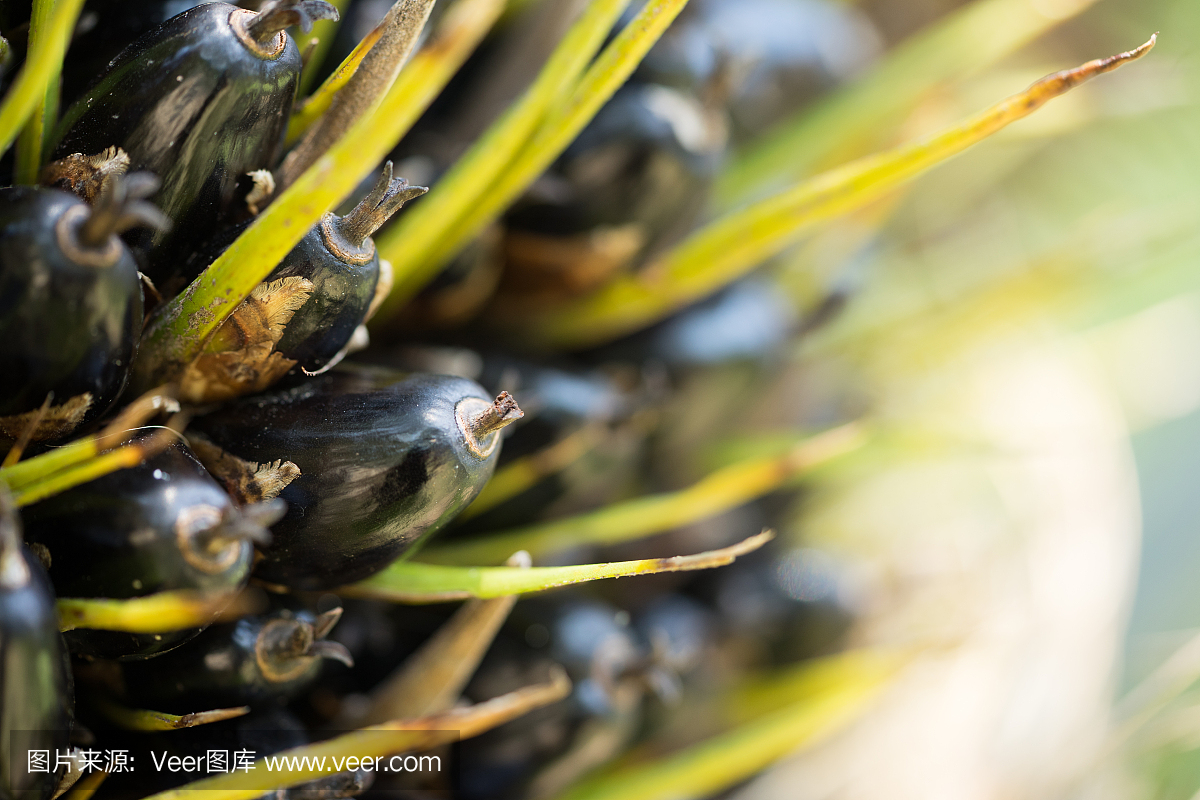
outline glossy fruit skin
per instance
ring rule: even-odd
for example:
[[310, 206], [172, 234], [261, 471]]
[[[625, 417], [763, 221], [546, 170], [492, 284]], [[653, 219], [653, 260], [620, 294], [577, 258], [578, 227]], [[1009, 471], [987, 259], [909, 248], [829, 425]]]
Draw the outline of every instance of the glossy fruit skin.
[[[223, 515], [234, 512], [233, 502], [181, 441], [136, 467], [120, 470], [23, 509], [27, 540], [46, 545], [52, 557], [49, 573], [59, 597], [127, 598], [174, 590], [232, 590], [244, 585], [250, 571], [254, 549], [249, 541], [231, 542], [211, 564], [184, 553], [178, 528], [196, 514]], [[145, 634], [79, 629], [64, 634], [74, 655], [126, 659], [146, 658], [176, 647], [200, 633], [198, 629], [159, 634]]]
[[115, 144], [124, 148], [131, 158], [130, 171], [149, 170], [163, 181], [154, 201], [175, 225], [166, 233], [139, 232], [129, 240], [148, 260], [143, 270], [163, 292], [175, 293], [196, 276], [180, 272], [186, 258], [215, 232], [221, 218], [231, 212], [239, 180], [252, 170], [269, 167], [278, 151], [296, 93], [301, 60], [295, 44], [285, 33], [279, 55], [262, 57], [243, 44], [228, 21], [233, 14], [250, 14], [226, 3], [212, 3], [184, 11], [135, 41], [111, 62], [108, 72], [63, 115], [54, 159], [78, 152], [93, 153]]
[[29, 749], [50, 750], [50, 769], [55, 767], [54, 754], [67, 748], [73, 705], [73, 687], [58, 622], [54, 593], [44, 570], [28, 548], [22, 547], [10, 557], [23, 560], [25, 575], [7, 585], [0, 584], [0, 722], [6, 735], [6, 752], [0, 753], [0, 797], [49, 798], [55, 788], [57, 775], [28, 772], [24, 752]]
[[69, 105], [103, 75], [110, 61], [132, 42], [172, 17], [201, 3], [194, 0], [139, 0], [135, 4], [125, 0], [88, 0], [71, 43], [71, 57], [65, 60], [62, 78], [62, 102]]
[[325, 366], [346, 344], [365, 317], [373, 296], [379, 276], [379, 255], [374, 251], [369, 260], [359, 263], [342, 259], [329, 250], [320, 225], [307, 234], [271, 274], [268, 281], [293, 276], [306, 278], [314, 283], [313, 293], [291, 319], [276, 349], [305, 369], [315, 371]]
[[55, 406], [84, 393], [92, 393], [93, 399], [82, 423], [97, 418], [111, 406], [124, 388], [142, 324], [143, 310], [142, 289], [134, 259], [116, 238], [110, 244], [120, 250], [112, 264], [104, 266], [81, 263], [60, 247], [57, 226], [65, 213], [78, 214], [88, 205], [74, 196], [58, 190], [20, 187], [0, 189], [0, 372], [4, 377], [0, 394], [0, 417], [36, 410], [53, 390]]
[[281, 704], [311, 686], [321, 672], [322, 659], [316, 655], [289, 659], [285, 668], [272, 673], [266, 670], [256, 651], [262, 629], [274, 620], [297, 618], [311, 624], [316, 618], [310, 611], [302, 610], [297, 612], [283, 611], [263, 616], [252, 616], [212, 626], [184, 646], [153, 660], [126, 664], [124, 670], [126, 689], [131, 706], [181, 714], [203, 709], [250, 705], [256, 709]]
[[366, 578], [402, 556], [411, 554], [420, 543], [447, 523], [473, 499], [493, 472], [500, 443], [483, 459], [470, 452], [455, 418], [455, 408], [465, 397], [491, 402], [480, 385], [462, 378], [359, 368], [352, 372], [339, 369], [291, 388], [244, 399], [193, 423], [194, 427], [234, 456], [260, 462], [284, 458], [296, 464], [302, 473], [279, 496], [289, 504], [286, 517], [273, 528], [273, 541], [254, 571], [264, 581], [304, 590], [330, 589]]

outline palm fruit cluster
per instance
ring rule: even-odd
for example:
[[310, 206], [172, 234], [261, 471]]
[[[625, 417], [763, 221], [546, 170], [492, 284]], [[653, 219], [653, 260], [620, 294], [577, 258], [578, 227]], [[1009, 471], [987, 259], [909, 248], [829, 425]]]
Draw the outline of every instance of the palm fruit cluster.
[[[1048, 78], [915, 160], [908, 150], [857, 168], [815, 194], [763, 184], [721, 214], [716, 188], [738, 154], [877, 59], [883, 42], [866, 15], [833, 0], [718, 0], [504, 4], [498, 0], [214, 3], [39, 0], [4, 3], [0, 189], [0, 427], [7, 454], [0, 472], [0, 712], [4, 727], [0, 795], [45, 800], [69, 790], [136, 799], [205, 779], [204, 788], [310, 798], [351, 797], [394, 789], [449, 791], [464, 798], [569, 796], [582, 779], [688, 717], [680, 698], [840, 650], [853, 620], [834, 561], [769, 541], [801, 471], [853, 448], [862, 436], [843, 408], [816, 420], [773, 409], [772, 420], [831, 429], [814, 437], [782, 436], [762, 452], [701, 475], [701, 450], [751, 406], [755, 383], [774, 369], [789, 342], [829, 320], [848, 297], [833, 283], [801, 309], [757, 270], [803, 229], [797, 209], [832, 197], [845, 213], [1085, 79], [1139, 56], [1149, 47]], [[360, 759], [317, 774], [253, 772], [255, 758], [316, 751]], [[595, 579], [656, 572], [690, 573], [553, 593], [515, 603], [517, 595]], [[379, 759], [434, 753], [445, 770], [381, 769]], [[242, 753], [236, 765], [163, 769], [209, 752]], [[718, 792], [740, 777], [731, 775], [687, 794]]]

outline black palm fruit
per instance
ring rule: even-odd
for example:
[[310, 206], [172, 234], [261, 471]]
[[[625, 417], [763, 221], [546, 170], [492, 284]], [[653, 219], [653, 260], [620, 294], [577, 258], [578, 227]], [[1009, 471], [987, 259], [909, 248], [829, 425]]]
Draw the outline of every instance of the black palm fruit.
[[135, 225], [160, 224], [161, 214], [139, 198], [153, 191], [157, 182], [144, 174], [109, 181], [93, 207], [63, 191], [30, 187], [0, 188], [0, 375], [0, 437], [18, 438], [49, 394], [53, 393], [52, 405], [33, 435], [39, 439], [61, 436], [106, 412], [124, 389], [143, 319], [142, 289], [135, 262], [117, 234]]
[[[338, 363], [347, 353], [357, 332], [365, 341], [366, 329], [361, 327], [380, 296], [390, 287], [390, 278], [381, 282], [381, 264], [371, 235], [407, 201], [426, 192], [427, 188], [409, 186], [404, 178], [393, 179], [390, 161], [372, 191], [345, 216], [327, 214], [293, 249], [209, 341], [205, 352], [188, 369], [181, 381], [181, 399], [197, 403], [212, 403], [268, 388], [291, 369], [314, 375]], [[194, 258], [192, 271], [198, 274], [245, 228], [239, 225], [222, 236], [220, 244]]]
[[92, 153], [117, 145], [129, 153], [132, 169], [154, 171], [163, 181], [155, 201], [175, 224], [171, 231], [133, 237], [130, 244], [147, 260], [143, 270], [164, 292], [175, 292], [193, 278], [179, 272], [186, 258], [216, 231], [221, 217], [230, 213], [239, 181], [252, 171], [269, 167], [277, 154], [297, 89], [302, 58], [284, 28], [337, 14], [335, 8], [320, 0], [273, 0], [256, 13], [224, 3], [205, 4], [175, 16], [132, 43], [113, 60], [104, 76], [66, 111], [57, 131], [56, 159], [76, 152]]
[[868, 17], [856, 8], [828, 0], [693, 0], [641, 63], [636, 74], [639, 80], [665, 84], [692, 92], [724, 107], [729, 113], [733, 139], [738, 142], [746, 142], [794, 112], [832, 86], [854, 77], [870, 63], [880, 49], [880, 40]]
[[194, 427], [234, 456], [259, 463], [285, 459], [294, 463], [302, 473], [279, 496], [288, 502], [288, 514], [273, 530], [274, 541], [256, 567], [255, 575], [267, 582], [300, 589], [329, 589], [365, 578], [408, 553], [451, 520], [476, 496], [493, 472], [499, 449], [499, 430], [522, 414], [506, 393], [493, 402], [477, 383], [460, 378], [359, 368], [353, 371], [338, 369], [292, 388], [244, 399], [195, 422]]
[[[59, 628], [54, 594], [43, 568], [27, 547], [23, 547], [16, 513], [5, 490], [0, 486], [0, 725], [4, 734], [4, 747], [0, 749], [0, 797], [49, 799], [58, 782], [56, 755], [67, 748], [73, 710], [72, 681]], [[47, 751], [46, 762], [35, 763], [28, 751]]]
[[127, 663], [124, 667], [126, 694], [132, 705], [173, 713], [186, 713], [197, 708], [220, 708], [246, 705], [267, 707], [285, 702], [313, 684], [319, 675], [324, 659], [333, 659], [352, 667], [353, 661], [345, 646], [325, 639], [342, 614], [340, 607], [316, 616], [308, 611], [283, 610], [264, 616], [246, 617], [235, 622], [214, 625], [186, 645], [151, 661]]
[[[165, 591], [184, 590], [233, 591], [244, 585], [250, 572], [254, 542], [270, 538], [264, 526], [280, 516], [278, 501], [239, 509], [183, 443], [179, 441], [137, 467], [120, 470], [33, 505], [23, 511], [28, 539], [46, 547], [52, 557], [49, 573], [59, 597], [132, 598]], [[195, 629], [158, 634], [78, 629], [65, 634], [69, 645], [76, 655], [110, 658], [142, 658], [176, 647], [200, 632]]]
[[167, 20], [202, 3], [195, 0], [139, 0], [135, 4], [125, 0], [88, 0], [78, 22], [71, 46], [71, 57], [65, 61], [62, 77], [61, 98], [65, 104], [70, 104], [102, 76], [110, 62], [128, 45]]
[[726, 126], [723, 110], [708, 108], [690, 93], [662, 85], [630, 83], [617, 92], [557, 161], [551, 171], [520, 200], [505, 217], [508, 229], [504, 244], [505, 268], [497, 310], [515, 315], [561, 296], [584, 293], [687, 234], [707, 204], [708, 189], [726, 153]]

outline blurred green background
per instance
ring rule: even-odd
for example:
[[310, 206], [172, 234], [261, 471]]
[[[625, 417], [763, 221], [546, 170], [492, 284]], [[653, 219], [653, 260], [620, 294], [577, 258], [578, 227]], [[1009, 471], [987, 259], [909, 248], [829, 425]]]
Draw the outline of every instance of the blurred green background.
[[[804, 305], [832, 283], [853, 296], [845, 314], [798, 345], [792, 356], [797, 376], [779, 378], [774, 401], [798, 397], [812, 420], [826, 407], [867, 407], [879, 434], [859, 456], [824, 473], [796, 512], [794, 535], [853, 562], [864, 601], [863, 642], [939, 641], [946, 649], [913, 670], [868, 721], [817, 754], [797, 759], [746, 789], [746, 797], [1200, 797], [1200, 650], [1194, 640], [1200, 630], [1200, 191], [1200, 4], [1191, 0], [1101, 0], [995, 66], [924, 92], [897, 126], [900, 140], [938, 129], [1051, 71], [1132, 47], [1159, 30], [1161, 43], [1148, 59], [1079, 89], [917, 181], [893, 206], [832, 227], [785, 260], [778, 273]], [[937, 3], [864, 2], [891, 41], [947, 9]], [[1066, 14], [1084, 3], [1019, 3]], [[873, 241], [865, 255], [846, 266], [845, 252]]]

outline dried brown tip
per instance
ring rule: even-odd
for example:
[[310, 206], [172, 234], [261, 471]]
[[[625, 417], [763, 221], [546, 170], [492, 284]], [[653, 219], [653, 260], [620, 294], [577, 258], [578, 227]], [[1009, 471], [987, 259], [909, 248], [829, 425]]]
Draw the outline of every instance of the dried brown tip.
[[174, 729], [190, 728], [241, 717], [249, 714], [252, 709], [248, 706], [216, 709], [190, 713], [181, 716], [171, 724]]
[[467, 421], [469, 429], [476, 439], [481, 439], [492, 433], [500, 430], [515, 421], [523, 417], [523, 413], [512, 396], [506, 392], [502, 392], [496, 398], [492, 404]]
[[324, 639], [332, 630], [343, 615], [343, 609], [339, 606], [318, 615], [313, 625], [314, 635], [315, 639]]
[[0, 468], [9, 467], [18, 463], [25, 449], [29, 445], [51, 406], [54, 394], [51, 390], [47, 395], [42, 405], [34, 412], [22, 429], [19, 436], [13, 444], [2, 462]]
[[393, 178], [393, 165], [390, 160], [385, 163], [379, 179], [369, 194], [350, 212], [336, 221], [337, 230], [354, 248], [362, 248], [367, 239], [388, 221], [393, 214], [409, 201], [427, 192], [428, 187], [410, 186], [405, 178]]
[[268, 0], [260, 9], [254, 19], [245, 27], [250, 36], [261, 45], [267, 46], [278, 33], [293, 25], [299, 25], [302, 31], [306, 33], [310, 32], [315, 21], [326, 19], [336, 21], [340, 18], [337, 8], [324, 0]]
[[340, 608], [321, 615], [313, 623], [290, 616], [277, 617], [266, 622], [258, 635], [255, 646], [256, 659], [265, 677], [273, 681], [289, 680], [304, 672], [315, 658], [336, 660], [353, 667], [353, 659], [346, 647], [336, 642], [325, 641], [322, 637], [327, 635], [342, 613]]
[[[16, 440], [20, 439], [31, 430], [30, 439], [37, 441], [65, 436], [79, 427], [95, 399], [91, 393], [85, 393], [71, 398], [60, 404], [50, 406], [44, 414], [40, 409], [15, 415], [0, 417], [0, 437]], [[95, 266], [107, 266], [108, 262], [100, 260]]]
[[39, 178], [40, 184], [73, 193], [90, 204], [96, 200], [105, 184], [110, 180], [125, 174], [130, 164], [129, 156], [120, 147], [112, 146], [99, 153], [90, 155], [75, 153], [47, 164], [43, 169]]
[[334, 641], [320, 640], [314, 640], [305, 652], [306, 656], [338, 661], [351, 669], [354, 665], [353, 657], [346, 647], [340, 643]]
[[89, 215], [79, 227], [77, 236], [80, 244], [86, 248], [97, 249], [106, 246], [112, 237], [134, 227], [150, 227], [163, 232], [171, 227], [171, 222], [158, 208], [144, 200], [158, 190], [161, 182], [152, 174], [145, 171], [122, 176], [115, 176], [105, 181]]
[[455, 408], [455, 417], [466, 448], [477, 458], [484, 459], [492, 455], [499, 444], [498, 431], [524, 415], [508, 392], [503, 392], [491, 403], [477, 397], [466, 397], [459, 401]]
[[209, 473], [218, 480], [230, 495], [247, 513], [256, 516], [255, 521], [264, 526], [269, 526], [278, 520], [264, 518], [269, 514], [274, 514], [273, 507], [256, 505], [274, 498], [302, 473], [292, 462], [281, 460], [262, 463], [243, 460], [225, 451], [199, 434], [192, 433], [188, 439], [193, 451]]
[[313, 640], [304, 653], [308, 656], [317, 657], [339, 661], [349, 667], [353, 667], [354, 663], [351, 654], [345, 646], [337, 642], [324, 640], [343, 615], [343, 610], [340, 606], [318, 615], [312, 625]]

